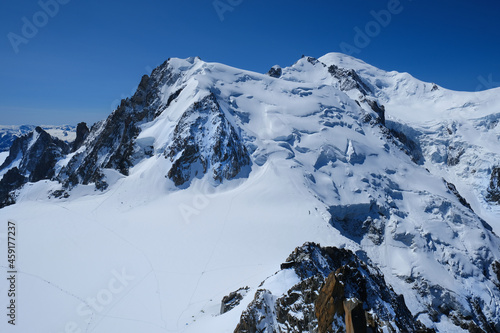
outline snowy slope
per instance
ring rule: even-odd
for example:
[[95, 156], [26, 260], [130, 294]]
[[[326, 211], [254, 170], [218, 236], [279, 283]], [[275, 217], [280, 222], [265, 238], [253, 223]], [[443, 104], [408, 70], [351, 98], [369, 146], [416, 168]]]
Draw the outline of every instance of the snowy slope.
[[[196, 59], [170, 59], [142, 80], [137, 93], [101, 123], [95, 125], [81, 147], [58, 160], [55, 177], [26, 185], [17, 192], [17, 204], [0, 209], [0, 221], [16, 220], [18, 226], [19, 314], [18, 331], [59, 332], [75, 330], [98, 332], [233, 332], [262, 280], [277, 297], [297, 282], [297, 276], [283, 272], [268, 280], [295, 248], [308, 241], [350, 250], [379, 269], [395, 292], [402, 295], [410, 312], [426, 326], [442, 332], [461, 331], [456, 325], [473, 323], [487, 331], [489, 323], [500, 323], [500, 293], [493, 266], [500, 256], [500, 240], [489, 229], [488, 222], [497, 230], [495, 207], [480, 196], [487, 168], [473, 176], [459, 172], [472, 157], [451, 166], [433, 158], [433, 139], [439, 147], [447, 120], [455, 119], [469, 154], [486, 152], [483, 164], [494, 164], [497, 154], [494, 143], [476, 139], [473, 130], [494, 136], [498, 128], [473, 126], [472, 120], [491, 116], [498, 102], [493, 92], [473, 94], [450, 92], [419, 81], [406, 74], [381, 71], [351, 57], [331, 53], [317, 60], [305, 57], [273, 77]], [[405, 134], [418, 141], [425, 159], [415, 164], [390, 129], [406, 129]], [[220, 302], [224, 295], [247, 285], [251, 290], [236, 308], [220, 316]], [[475, 115], [465, 107], [456, 118], [450, 108], [476, 96]], [[453, 183], [475, 210], [467, 209], [442, 178]], [[414, 117], [412, 112], [422, 112], [422, 117]], [[11, 328], [1, 321], [2, 330]]]
[[9, 152], [1, 152], [0, 155], [0, 164], [2, 164], [8, 156], [9, 154]]
[[350, 56], [337, 53], [332, 53], [319, 58], [327, 65], [334, 64], [355, 70], [368, 86], [372, 88], [374, 96], [385, 106], [388, 127], [403, 133], [409, 138], [419, 144], [425, 160], [423, 165], [434, 174], [441, 176], [456, 185], [459, 191], [479, 215], [493, 226], [498, 235], [500, 232], [500, 210], [498, 205], [493, 205], [486, 200], [488, 186], [492, 169], [500, 164], [500, 125], [500, 89], [472, 92], [463, 92], [451, 91], [431, 83], [426, 83], [413, 78], [409, 73], [388, 72], [378, 69]]

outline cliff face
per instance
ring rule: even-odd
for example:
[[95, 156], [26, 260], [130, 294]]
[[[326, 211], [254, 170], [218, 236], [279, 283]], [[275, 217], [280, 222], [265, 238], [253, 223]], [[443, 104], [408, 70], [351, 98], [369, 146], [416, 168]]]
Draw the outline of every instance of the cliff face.
[[168, 176], [178, 186], [182, 185], [195, 177], [200, 177], [209, 172], [215, 181], [220, 182], [224, 179], [228, 180], [234, 178], [246, 167], [251, 165], [249, 153], [239, 137], [236, 131], [226, 118], [213, 94], [196, 103], [183, 114], [174, 131], [172, 142], [166, 150], [165, 155], [172, 163], [172, 167], [168, 172]]
[[68, 144], [50, 135], [40, 127], [36, 127], [34, 131], [27, 134], [16, 139], [11, 146], [8, 157], [0, 167], [0, 172], [4, 171], [5, 173], [0, 184], [0, 200], [3, 206], [11, 204], [15, 202], [15, 196], [11, 192], [19, 188], [27, 182], [35, 182], [46, 179], [52, 179], [56, 174], [56, 165], [59, 160], [69, 152], [70, 148]]
[[9, 155], [5, 161], [0, 167], [0, 171], [12, 167], [15, 163], [18, 168], [20, 173], [26, 175], [31, 182], [36, 182], [43, 179], [51, 179], [55, 174], [55, 165], [59, 159], [69, 152], [69, 148], [68, 144], [50, 135], [40, 127], [36, 127], [34, 131], [15, 140], [9, 151]]
[[488, 199], [493, 202], [500, 204], [500, 167], [494, 167], [491, 173], [490, 181], [488, 191]]

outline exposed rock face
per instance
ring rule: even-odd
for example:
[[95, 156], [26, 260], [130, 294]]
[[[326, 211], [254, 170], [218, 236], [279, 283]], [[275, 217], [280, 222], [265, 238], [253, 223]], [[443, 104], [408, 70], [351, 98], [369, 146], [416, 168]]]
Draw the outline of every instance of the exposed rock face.
[[319, 292], [318, 298], [315, 303], [315, 314], [318, 320], [318, 332], [322, 333], [331, 331], [332, 325], [334, 322], [337, 327], [342, 325], [342, 316], [344, 313], [344, 309], [343, 305], [344, 301], [344, 286], [338, 282], [334, 273], [330, 273]]
[[76, 132], [76, 138], [72, 146], [72, 152], [74, 152], [80, 148], [90, 132], [88, 128], [86, 123], [82, 122], [77, 125]]
[[15, 195], [11, 192], [19, 188], [26, 183], [26, 178], [20, 174], [18, 167], [14, 167], [7, 172], [0, 181], [0, 209], [6, 206], [11, 205], [15, 203]]
[[461, 147], [453, 146], [455, 145], [450, 145], [448, 148], [447, 165], [451, 166], [455, 166], [459, 164], [461, 158], [464, 154], [465, 153], [465, 149]]
[[148, 76], [143, 76], [138, 89], [132, 98], [128, 98], [122, 101], [119, 107], [110, 115], [106, 121], [94, 125], [87, 140], [88, 149], [81, 153], [75, 155], [68, 164], [61, 172], [60, 177], [69, 188], [79, 183], [85, 184], [94, 183], [99, 184], [103, 181], [102, 168], [112, 168], [127, 176], [129, 168], [133, 165], [132, 156], [134, 152], [134, 141], [140, 131], [139, 126], [145, 121], [151, 120], [155, 110], [150, 108], [158, 99], [158, 92], [152, 87], [154, 83], [150, 81]]
[[69, 146], [64, 142], [56, 138], [52, 137], [40, 127], [36, 127], [35, 131], [32, 132], [15, 140], [10, 150], [9, 155], [0, 168], [2, 170], [10, 166], [17, 160], [19, 160], [18, 168], [20, 174], [26, 175], [30, 182], [36, 182], [43, 179], [51, 179], [55, 174], [55, 165], [60, 158], [69, 152]]
[[281, 330], [284, 331], [313, 332], [318, 326], [318, 321], [315, 315], [315, 305], [314, 303], [316, 299], [323, 280], [321, 276], [317, 275], [306, 279], [295, 285], [288, 290], [286, 294], [279, 298], [276, 303], [276, 309], [277, 321]]
[[496, 261], [492, 263], [492, 267], [491, 267], [493, 274], [493, 280], [496, 285], [496, 286], [500, 288], [500, 262], [498, 261]]
[[376, 101], [369, 99], [365, 99], [368, 104], [374, 112], [378, 115], [378, 119], [381, 124], [385, 126], [385, 107], [382, 105], [378, 105], [380, 104]]
[[352, 69], [346, 69], [338, 67], [334, 65], [328, 67], [329, 73], [340, 81], [340, 89], [344, 91], [348, 91], [354, 89], [359, 90], [363, 95], [367, 95], [372, 93], [371, 89], [366, 85], [356, 72]]
[[248, 309], [243, 312], [241, 319], [234, 332], [237, 333], [247, 333], [270, 332], [276, 332], [275, 328], [276, 324], [276, 315], [274, 303], [274, 296], [267, 290], [259, 289], [256, 293], [253, 301], [249, 304]]
[[168, 60], [154, 70], [150, 76], [144, 74], [136, 92], [131, 98], [124, 99], [116, 110], [104, 121], [94, 125], [84, 142], [87, 147], [84, 151], [73, 156], [69, 163], [61, 171], [58, 178], [67, 188], [79, 184], [86, 184], [95, 183], [97, 188], [104, 190], [107, 186], [102, 171], [103, 167], [114, 169], [127, 176], [129, 169], [136, 163], [151, 154], [151, 149], [145, 149], [137, 146], [135, 140], [139, 134], [141, 125], [152, 120], [160, 114], [169, 104], [163, 102], [161, 89], [166, 85], [173, 85], [181, 74], [171, 69]]
[[294, 251], [287, 259], [287, 269], [293, 269], [301, 281], [292, 287], [283, 295], [274, 295], [267, 289], [258, 289], [254, 300], [243, 313], [239, 325], [234, 332], [358, 332], [377, 331], [379, 327], [385, 326], [389, 329], [405, 332], [432, 332], [412, 316], [406, 305], [402, 296], [397, 294], [386, 284], [383, 276], [378, 269], [362, 261], [352, 251], [330, 247], [322, 247], [313, 243], [307, 243]]
[[488, 200], [499, 203], [500, 205], [500, 167], [496, 167], [492, 170], [488, 192]]
[[471, 210], [472, 210], [471, 206], [470, 205], [464, 197], [462, 197], [456, 188], [456, 186], [452, 183], [449, 182], [444, 179], [443, 180], [448, 188], [459, 200], [462, 205], [467, 208]]
[[345, 315], [346, 333], [364, 333], [367, 331], [366, 318], [365, 312], [363, 309], [363, 303], [356, 299], [344, 300], [343, 305]]
[[387, 132], [387, 139], [391, 141], [395, 144], [411, 158], [414, 163], [421, 165], [426, 161], [423, 155], [422, 149], [418, 143], [410, 138], [401, 128], [393, 128], [393, 126], [397, 124], [392, 122], [390, 128]]
[[246, 288], [241, 288], [236, 291], [232, 292], [228, 295], [223, 298], [221, 303], [221, 307], [220, 314], [223, 314], [231, 310], [235, 307], [240, 304], [241, 300], [245, 297], [249, 289], [249, 287], [244, 287]]
[[[385, 107], [377, 102], [373, 97], [373, 91], [353, 69], [349, 69], [341, 68], [335, 65], [328, 66], [328, 72], [339, 81], [339, 88], [343, 91], [348, 92], [352, 90], [357, 90], [361, 95], [359, 101], [356, 100], [357, 103], [366, 103], [368, 107], [376, 113], [377, 117], [375, 117], [374, 122], [385, 126], [386, 119], [385, 118]], [[373, 118], [367, 114], [365, 120], [369, 122]]]
[[10, 149], [9, 155], [5, 161], [0, 167], [0, 171], [5, 169], [9, 169], [0, 183], [0, 205], [7, 205], [15, 203], [14, 195], [10, 192], [20, 187], [27, 182], [36, 182], [45, 179], [52, 179], [55, 175], [55, 165], [60, 158], [69, 152], [69, 144], [51, 136], [40, 127], [36, 127], [34, 131], [21, 137], [16, 139]]
[[269, 70], [267, 74], [272, 77], [276, 78], [280, 78], [282, 74], [282, 70], [280, 66], [276, 65]]
[[184, 184], [196, 177], [200, 177], [206, 173], [211, 172], [213, 179], [218, 182], [236, 177], [245, 166], [249, 166], [251, 162], [249, 154], [234, 128], [226, 118], [213, 94], [211, 94], [197, 102], [183, 114], [174, 131], [172, 143], [166, 150], [165, 155], [172, 162], [172, 166], [168, 173], [168, 177], [174, 181], [175, 185], [179, 186]]

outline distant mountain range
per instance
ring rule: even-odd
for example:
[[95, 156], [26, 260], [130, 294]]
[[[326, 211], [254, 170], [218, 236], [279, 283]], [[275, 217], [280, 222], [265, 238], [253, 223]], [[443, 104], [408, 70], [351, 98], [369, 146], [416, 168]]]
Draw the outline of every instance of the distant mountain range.
[[[37, 127], [33, 125], [0, 125], [0, 152], [8, 151], [10, 147], [15, 139], [32, 131]], [[74, 140], [76, 136], [75, 132], [76, 128], [75, 126], [65, 125], [58, 126], [48, 125], [42, 125], [41, 128], [48, 132], [51, 135], [58, 138], [63, 141], [70, 142]]]

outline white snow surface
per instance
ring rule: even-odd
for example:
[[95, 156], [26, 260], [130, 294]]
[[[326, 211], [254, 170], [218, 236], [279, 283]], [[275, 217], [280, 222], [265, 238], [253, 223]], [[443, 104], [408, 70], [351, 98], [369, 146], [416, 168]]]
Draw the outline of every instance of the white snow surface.
[[[335, 64], [340, 67], [351, 68], [357, 72], [367, 85], [373, 89], [377, 98], [385, 107], [389, 127], [396, 129], [404, 129], [412, 139], [420, 143], [426, 160], [425, 165], [433, 174], [438, 175], [455, 184], [461, 195], [469, 202], [476, 213], [493, 226], [496, 233], [500, 235], [500, 209], [498, 205], [490, 205], [485, 198], [490, 174], [493, 167], [500, 165], [500, 88], [473, 92], [459, 92], [449, 90], [431, 83], [422, 82], [407, 73], [387, 72], [374, 67], [350, 56], [338, 53], [330, 53], [318, 59], [328, 65]], [[458, 165], [447, 165], [446, 161], [449, 155], [463, 151]]]
[[9, 154], [9, 152], [0, 152], [0, 166], [3, 163], [8, 156]]
[[[275, 296], [284, 292], [298, 279], [290, 271], [274, 274], [294, 248], [308, 241], [355, 250], [362, 249], [383, 272], [387, 282], [403, 295], [410, 310], [415, 314], [425, 309], [426, 298], [419, 295], [404, 280], [410, 276], [444, 288], [469, 312], [466, 297], [477, 296], [485, 301], [485, 311], [500, 319], [499, 298], [491, 290], [491, 282], [485, 280], [480, 265], [485, 256], [500, 258], [499, 239], [483, 227], [476, 215], [461, 205], [456, 197], [448, 191], [441, 177], [453, 182], [480, 215], [500, 233], [500, 212], [480, 198], [482, 185], [468, 170], [484, 171], [498, 160], [499, 127], [477, 126], [482, 120], [496, 117], [500, 104], [497, 90], [474, 93], [453, 92], [442, 88], [432, 91], [432, 84], [420, 82], [406, 73], [385, 72], [346, 55], [330, 54], [318, 59], [325, 64], [355, 69], [385, 105], [388, 121], [414, 128], [430, 141], [443, 139], [443, 129], [454, 125], [461, 140], [474, 147], [468, 154], [477, 154], [457, 166], [448, 167], [432, 159], [420, 166], [387, 140], [378, 127], [361, 120], [369, 111], [355, 102], [353, 93], [340, 91], [335, 80], [324, 67], [311, 64], [305, 57], [283, 71], [282, 79], [213, 63], [207, 63], [195, 58], [170, 60], [169, 65], [183, 75], [174, 84], [163, 88], [165, 100], [182, 86], [183, 91], [159, 117], [143, 126], [136, 144], [154, 146], [153, 156], [138, 162], [126, 177], [113, 170], [105, 171], [110, 188], [101, 194], [90, 185], [76, 187], [67, 199], [48, 198], [48, 192], [60, 188], [60, 183], [45, 181], [26, 185], [20, 192], [18, 203], [0, 210], [0, 242], [6, 242], [7, 220], [17, 223], [18, 321], [15, 329], [0, 320], [0, 331], [12, 332], [136, 332], [232, 332], [262, 280]], [[239, 133], [251, 154], [253, 168], [248, 178], [233, 179], [215, 187], [209, 175], [193, 181], [187, 189], [178, 190], [165, 176], [170, 162], [162, 155], [183, 112], [210, 92], [215, 92], [223, 112]], [[338, 230], [336, 223], [344, 218], [366, 218], [377, 207], [384, 207], [372, 217], [385, 225], [378, 245], [368, 238], [356, 239]], [[221, 297], [246, 285], [252, 289], [239, 306], [223, 315], [219, 315]], [[426, 315], [420, 315], [422, 322], [443, 332], [456, 330], [455, 326], [445, 318], [435, 325]], [[0, 266], [1, 276], [7, 276], [6, 254]], [[0, 304], [8, 304], [5, 289], [1, 289]], [[430, 144], [423, 148], [426, 157], [432, 157]]]

